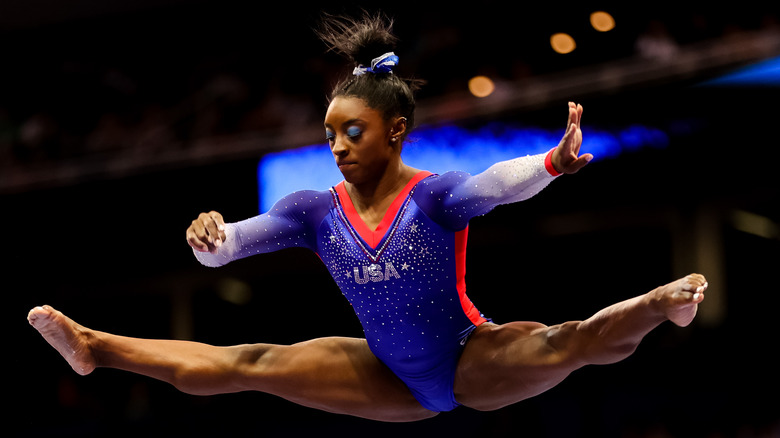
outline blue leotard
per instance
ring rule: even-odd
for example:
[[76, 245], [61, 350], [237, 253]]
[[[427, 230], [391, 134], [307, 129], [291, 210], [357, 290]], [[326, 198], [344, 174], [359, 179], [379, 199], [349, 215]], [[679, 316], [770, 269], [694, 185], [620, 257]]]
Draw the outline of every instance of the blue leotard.
[[458, 406], [453, 393], [453, 383], [458, 360], [469, 334], [486, 320], [466, 296], [465, 262], [468, 221], [473, 217], [486, 213], [496, 206], [529, 198], [546, 186], [554, 178], [545, 166], [545, 155], [535, 155], [498, 163], [480, 174], [473, 176], [463, 172], [448, 172], [441, 175], [420, 171], [396, 198], [376, 230], [370, 230], [358, 215], [348, 195], [343, 182], [327, 191], [300, 191], [284, 197], [268, 213], [226, 226], [227, 239], [216, 254], [195, 252], [198, 259], [207, 266], [219, 266], [236, 259], [289, 247], [306, 247], [317, 253], [358, 316], [371, 351], [402, 380], [421, 404], [432, 411], [448, 411]]

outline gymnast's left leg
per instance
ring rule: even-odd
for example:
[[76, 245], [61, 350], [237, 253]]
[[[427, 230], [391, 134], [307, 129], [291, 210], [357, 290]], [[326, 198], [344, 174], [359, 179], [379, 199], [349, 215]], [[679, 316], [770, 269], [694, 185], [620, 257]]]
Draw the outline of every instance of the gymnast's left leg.
[[559, 383], [575, 370], [589, 364], [606, 364], [620, 361], [633, 353], [644, 336], [666, 320], [684, 327], [692, 322], [707, 286], [706, 279], [697, 273], [655, 289], [645, 294], [605, 308], [585, 321], [575, 321], [552, 326], [529, 322], [518, 322], [501, 325], [484, 324], [475, 330], [468, 342], [458, 365], [454, 388], [456, 400], [463, 405], [480, 410], [498, 409], [544, 392]]

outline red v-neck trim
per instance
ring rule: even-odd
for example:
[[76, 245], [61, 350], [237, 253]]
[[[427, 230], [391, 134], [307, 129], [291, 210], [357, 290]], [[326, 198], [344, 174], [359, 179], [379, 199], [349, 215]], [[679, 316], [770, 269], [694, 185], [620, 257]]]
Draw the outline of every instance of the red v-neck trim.
[[398, 212], [408, 195], [418, 182], [433, 174], [428, 171], [420, 171], [406, 184], [404, 188], [396, 197], [386, 212], [375, 231], [369, 228], [358, 214], [346, 189], [344, 180], [334, 187], [339, 197], [342, 208], [348, 220], [354, 229], [369, 246], [374, 249], [376, 248], [391, 226]]

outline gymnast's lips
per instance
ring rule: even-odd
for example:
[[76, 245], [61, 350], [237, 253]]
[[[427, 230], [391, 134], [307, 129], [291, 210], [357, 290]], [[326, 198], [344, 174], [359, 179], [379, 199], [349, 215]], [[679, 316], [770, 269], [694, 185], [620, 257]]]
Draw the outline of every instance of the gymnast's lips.
[[337, 161], [337, 165], [340, 170], [343, 170], [354, 166], [358, 163], [354, 161]]

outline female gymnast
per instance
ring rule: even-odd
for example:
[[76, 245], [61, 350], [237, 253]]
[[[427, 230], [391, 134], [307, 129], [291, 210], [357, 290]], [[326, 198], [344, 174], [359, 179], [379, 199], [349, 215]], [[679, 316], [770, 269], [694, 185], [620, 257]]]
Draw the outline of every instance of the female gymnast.
[[414, 82], [403, 80], [392, 72], [399, 59], [392, 53], [395, 42], [388, 19], [368, 16], [355, 20], [328, 17], [320, 34], [329, 47], [346, 55], [357, 64], [353, 72], [334, 88], [324, 122], [326, 136], [344, 181], [327, 191], [300, 191], [283, 198], [268, 213], [235, 223], [225, 223], [218, 212], [201, 213], [186, 231], [187, 241], [202, 264], [216, 267], [237, 259], [293, 246], [315, 250], [354, 309], [362, 325], [366, 339], [330, 337], [289, 345], [256, 344], [221, 347], [186, 341], [136, 339], [88, 329], [47, 305], [30, 310], [28, 320], [81, 376], [101, 367], [122, 369], [168, 382], [187, 393], [204, 395], [252, 390], [274, 394], [307, 407], [383, 421], [412, 421], [428, 418], [462, 405], [479, 410], [494, 410], [547, 391], [583, 365], [615, 363], [631, 355], [645, 335], [667, 319], [682, 327], [691, 323], [708, 283], [696, 273], [606, 308], [587, 319], [550, 326], [527, 321], [498, 325], [483, 316], [467, 297], [464, 277], [468, 221], [500, 204], [522, 201], [538, 193], [560, 174], [574, 174], [591, 160], [591, 154], [580, 155], [582, 106], [569, 103], [567, 129], [560, 143], [548, 153], [499, 162], [476, 176], [454, 171], [438, 175], [406, 166], [401, 159], [402, 143], [414, 125]]

